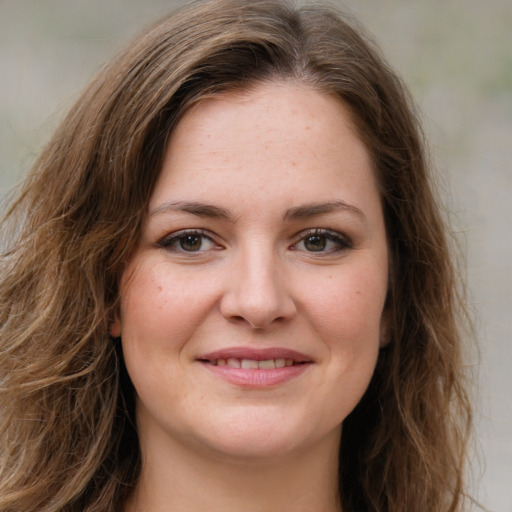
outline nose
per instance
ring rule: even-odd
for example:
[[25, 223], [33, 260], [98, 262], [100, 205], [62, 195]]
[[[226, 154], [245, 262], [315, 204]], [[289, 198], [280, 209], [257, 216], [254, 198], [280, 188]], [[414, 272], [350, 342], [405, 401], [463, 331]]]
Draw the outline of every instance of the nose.
[[230, 270], [227, 280], [225, 291], [221, 300], [220, 308], [223, 316], [231, 321], [235, 321], [244, 323], [255, 329], [266, 329], [289, 321], [297, 312], [295, 302], [289, 290], [285, 271], [277, 255], [273, 254], [271, 250], [256, 248], [255, 250], [242, 252]]

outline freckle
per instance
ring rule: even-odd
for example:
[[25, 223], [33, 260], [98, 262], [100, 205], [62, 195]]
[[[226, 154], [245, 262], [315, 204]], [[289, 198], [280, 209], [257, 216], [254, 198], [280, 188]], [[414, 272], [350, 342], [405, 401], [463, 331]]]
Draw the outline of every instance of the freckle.
[[292, 164], [292, 166], [296, 167], [297, 166], [297, 162], [293, 161]]

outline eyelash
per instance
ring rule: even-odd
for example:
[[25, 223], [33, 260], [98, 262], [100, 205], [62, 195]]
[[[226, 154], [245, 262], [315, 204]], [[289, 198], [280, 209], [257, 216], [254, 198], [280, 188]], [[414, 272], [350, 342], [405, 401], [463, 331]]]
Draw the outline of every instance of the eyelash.
[[[197, 228], [192, 230], [182, 230], [168, 235], [157, 242], [159, 246], [168, 250], [188, 254], [199, 254], [209, 249], [201, 249], [201, 247], [206, 241], [212, 244], [212, 248], [220, 248], [209, 232]], [[319, 228], [315, 228], [306, 231], [299, 234], [300, 238], [290, 246], [290, 250], [299, 250], [297, 245], [306, 243], [307, 239], [317, 237], [317, 242], [320, 242], [319, 250], [307, 250], [307, 248], [301, 249], [306, 253], [322, 255], [323, 254], [330, 254], [353, 248], [352, 243], [350, 239], [334, 231]], [[197, 250], [187, 250], [181, 244], [185, 241], [187, 237], [197, 237], [201, 243]], [[336, 247], [325, 248], [330, 242], [334, 243]]]
[[300, 239], [291, 246], [291, 250], [297, 250], [298, 244], [303, 243], [309, 238], [316, 237], [325, 239], [325, 243], [332, 242], [337, 246], [332, 248], [326, 250], [322, 249], [317, 251], [304, 249], [305, 252], [313, 254], [330, 254], [334, 252], [339, 252], [353, 247], [351, 240], [345, 236], [335, 231], [327, 230], [329, 229], [314, 228], [301, 233], [300, 234]]
[[201, 239], [201, 246], [205, 240], [210, 242], [214, 246], [219, 247], [211, 235], [206, 231], [198, 229], [191, 230], [183, 230], [170, 234], [156, 243], [161, 247], [171, 251], [179, 252], [191, 254], [204, 252], [204, 249], [192, 250], [187, 250], [182, 247], [178, 247], [177, 245], [180, 241], [184, 241], [187, 237], [197, 237]]

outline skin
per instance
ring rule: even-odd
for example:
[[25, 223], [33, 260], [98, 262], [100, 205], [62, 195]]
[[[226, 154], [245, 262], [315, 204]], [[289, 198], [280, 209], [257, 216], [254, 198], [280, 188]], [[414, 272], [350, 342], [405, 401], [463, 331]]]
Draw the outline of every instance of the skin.
[[[388, 250], [381, 202], [368, 152], [355, 131], [346, 107], [338, 100], [296, 83], [263, 83], [245, 92], [227, 93], [203, 101], [190, 110], [172, 134], [160, 177], [149, 203], [149, 213], [138, 248], [121, 280], [121, 311], [112, 328], [112, 335], [121, 335], [126, 365], [137, 394], [137, 419], [143, 463], [140, 481], [125, 510], [154, 511], [174, 510], [315, 511], [340, 511], [336, 465], [343, 420], [359, 401], [368, 385], [387, 332], [384, 307], [388, 286]], [[307, 367], [296, 376], [276, 385], [247, 386], [231, 383], [210, 370], [200, 355], [234, 347], [293, 349], [308, 356]]]

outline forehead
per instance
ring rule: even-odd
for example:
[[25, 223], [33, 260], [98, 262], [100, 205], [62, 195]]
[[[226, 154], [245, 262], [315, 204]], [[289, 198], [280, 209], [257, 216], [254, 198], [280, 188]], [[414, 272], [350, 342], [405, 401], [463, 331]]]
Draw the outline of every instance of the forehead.
[[[172, 133], [166, 155], [166, 162], [176, 163], [186, 159], [191, 162], [207, 150], [216, 156], [224, 151], [226, 158], [237, 149], [240, 155], [260, 151], [262, 147], [275, 149], [280, 146], [284, 152], [292, 147], [299, 157], [304, 151], [317, 150], [315, 155], [321, 163], [323, 155], [330, 155], [330, 151], [324, 152], [328, 145], [343, 153], [343, 160], [354, 159], [364, 160], [371, 166], [366, 148], [358, 135], [349, 110], [339, 99], [321, 92], [309, 86], [292, 82], [271, 82], [257, 85], [247, 90], [226, 92], [201, 100], [187, 111]], [[259, 154], [263, 160], [266, 154]]]
[[[359, 138], [348, 107], [338, 97], [321, 91], [307, 84], [291, 81], [260, 82], [241, 90], [231, 90], [215, 94], [201, 99], [189, 108], [174, 131], [171, 138], [175, 146], [179, 145], [179, 140], [183, 134], [191, 130], [196, 130], [198, 140], [206, 134], [210, 137], [217, 130], [226, 131], [236, 120], [238, 127], [245, 128], [237, 133], [237, 137], [248, 142], [267, 139], [269, 143], [276, 139], [282, 144], [287, 140], [291, 142], [305, 138], [311, 138], [321, 134], [323, 139], [328, 131], [330, 137], [337, 138], [340, 132], [350, 132], [353, 137]], [[222, 142], [217, 138], [216, 143]]]
[[210, 202], [213, 196], [224, 201], [229, 197], [233, 200], [243, 196], [248, 200], [254, 199], [253, 193], [264, 190], [269, 199], [276, 194], [290, 202], [286, 207], [294, 207], [294, 202], [309, 202], [341, 199], [339, 193], [358, 193], [361, 202], [370, 191], [375, 196], [375, 180], [369, 153], [357, 133], [347, 108], [340, 100], [303, 84], [285, 83], [263, 83], [242, 92], [226, 92], [200, 101], [187, 112], [172, 133], [166, 153], [163, 168], [150, 204], [151, 209], [163, 201], [187, 199], [193, 194], [193, 199]]

